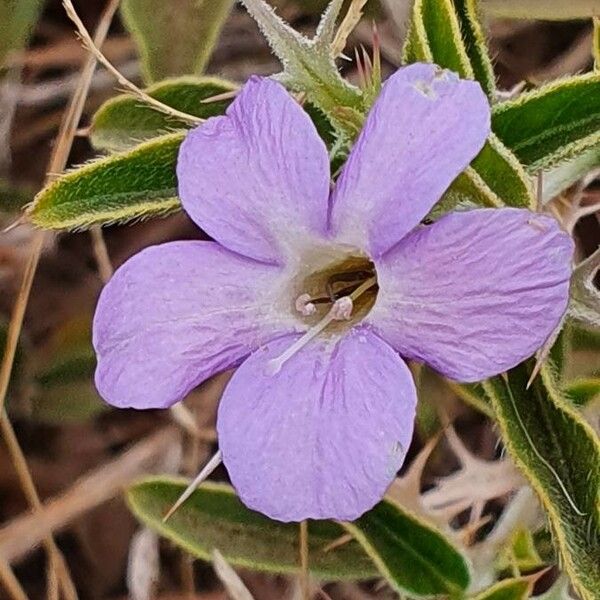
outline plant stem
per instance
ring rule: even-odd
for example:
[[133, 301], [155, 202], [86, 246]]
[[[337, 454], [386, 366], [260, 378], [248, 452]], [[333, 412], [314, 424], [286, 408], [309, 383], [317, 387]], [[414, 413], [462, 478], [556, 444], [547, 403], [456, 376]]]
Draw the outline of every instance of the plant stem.
[[300, 576], [300, 581], [302, 596], [302, 600], [310, 600], [309, 562], [308, 547], [308, 525], [306, 520], [300, 522], [299, 528], [300, 556], [300, 565], [301, 569]]

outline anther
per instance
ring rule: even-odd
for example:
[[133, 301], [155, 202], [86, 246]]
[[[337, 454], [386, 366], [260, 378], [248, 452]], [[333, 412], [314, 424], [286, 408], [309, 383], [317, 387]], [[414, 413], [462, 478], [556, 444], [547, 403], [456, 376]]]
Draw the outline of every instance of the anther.
[[312, 300], [310, 294], [304, 293], [297, 298], [295, 303], [295, 307], [297, 311], [305, 317], [313, 315], [316, 311], [316, 307]]
[[338, 299], [324, 318], [311, 328], [279, 356], [268, 361], [267, 366], [267, 373], [271, 375], [277, 374], [285, 363], [328, 326], [332, 322], [339, 319], [336, 315], [347, 313], [349, 300], [351, 313], [353, 301], [377, 284], [377, 277], [372, 277], [365, 281], [348, 296]]
[[349, 296], [345, 296], [335, 301], [331, 310], [332, 318], [339, 321], [345, 320], [349, 320], [351, 317], [353, 309], [353, 299]]

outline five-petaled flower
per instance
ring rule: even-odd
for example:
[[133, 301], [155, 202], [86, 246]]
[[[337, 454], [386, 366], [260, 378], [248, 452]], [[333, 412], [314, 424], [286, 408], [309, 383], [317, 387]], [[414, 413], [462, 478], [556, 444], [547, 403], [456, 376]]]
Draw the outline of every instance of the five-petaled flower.
[[404, 358], [426, 363], [450, 379], [466, 382], [478, 381], [511, 368], [534, 353], [557, 327], [567, 306], [573, 245], [552, 218], [517, 209], [485, 209], [451, 213], [426, 226], [420, 222], [482, 147], [490, 131], [490, 107], [479, 85], [427, 64], [415, 64], [397, 71], [385, 84], [333, 189], [327, 150], [305, 112], [277, 82], [253, 76], [224, 116], [212, 118], [188, 134], [180, 151], [177, 170], [181, 202], [190, 217], [216, 241], [183, 241], [147, 248], [122, 265], [102, 293], [95, 318], [94, 342], [98, 357], [97, 386], [104, 399], [115, 406], [145, 409], [171, 406], [212, 375], [237, 366], [219, 405], [217, 428], [223, 460], [235, 488], [246, 505], [284, 522], [313, 518], [355, 519], [379, 501], [402, 465], [411, 440], [416, 402], [415, 387]]

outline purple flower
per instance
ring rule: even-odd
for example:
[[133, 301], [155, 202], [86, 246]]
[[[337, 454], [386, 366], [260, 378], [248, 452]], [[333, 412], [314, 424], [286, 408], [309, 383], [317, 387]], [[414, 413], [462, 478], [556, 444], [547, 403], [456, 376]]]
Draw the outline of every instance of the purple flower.
[[220, 402], [217, 426], [223, 461], [242, 500], [249, 506], [283, 522], [312, 518], [355, 519], [379, 501], [403, 462], [411, 440], [416, 402], [415, 386], [403, 357], [427, 363], [445, 376], [463, 382], [478, 381], [511, 368], [535, 352], [559, 324], [567, 305], [573, 244], [552, 218], [517, 209], [479, 210], [449, 214], [428, 227], [419, 224], [455, 178], [480, 151], [490, 131], [490, 107], [479, 85], [431, 65], [415, 64], [397, 71], [386, 83], [332, 192], [328, 153], [308, 116], [277, 82], [255, 77], [247, 83], [225, 116], [213, 118], [189, 133], [178, 156], [179, 195], [189, 216], [216, 241], [184, 241], [147, 248], [121, 267], [102, 293], [95, 318], [94, 341], [98, 356], [97, 387], [106, 401], [118, 407], [163, 408], [176, 403], [201, 382], [220, 371], [239, 365]]

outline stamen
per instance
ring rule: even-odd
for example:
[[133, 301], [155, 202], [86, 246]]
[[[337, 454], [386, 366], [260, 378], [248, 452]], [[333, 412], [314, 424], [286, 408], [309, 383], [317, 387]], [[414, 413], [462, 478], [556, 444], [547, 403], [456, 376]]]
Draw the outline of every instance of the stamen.
[[316, 313], [316, 307], [314, 303], [311, 298], [310, 294], [304, 293], [297, 298], [295, 305], [296, 310], [304, 316], [310, 316]]
[[343, 320], [350, 320], [352, 314], [353, 306], [353, 301], [349, 296], [345, 296], [337, 300], [336, 300], [331, 310], [333, 318], [340, 321]]
[[167, 521], [181, 506], [193, 493], [197, 488], [222, 462], [222, 454], [219, 449], [200, 472], [196, 478], [191, 482], [175, 503], [166, 514], [163, 518], [163, 523]]
[[[332, 322], [339, 319], [339, 314], [347, 312], [348, 300], [350, 301], [350, 312], [352, 309], [353, 301], [371, 288], [376, 285], [377, 281], [376, 277], [371, 277], [357, 288], [348, 296], [338, 299], [327, 314], [321, 321], [311, 328], [301, 337], [278, 357], [270, 360], [268, 363], [268, 370], [269, 374], [273, 375], [277, 374], [285, 363], [308, 343], [320, 333]], [[340, 309], [340, 302], [343, 307]]]

